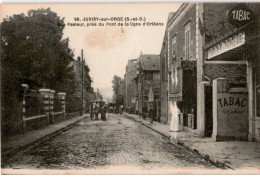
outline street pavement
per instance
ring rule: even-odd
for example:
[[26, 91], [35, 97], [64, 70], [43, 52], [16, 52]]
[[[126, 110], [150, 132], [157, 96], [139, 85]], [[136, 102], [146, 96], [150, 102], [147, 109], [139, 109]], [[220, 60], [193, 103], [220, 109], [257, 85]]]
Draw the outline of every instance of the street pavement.
[[179, 145], [171, 143], [169, 140], [150, 129], [138, 123], [128, 119], [121, 115], [109, 114], [107, 121], [95, 120], [97, 121], [92, 121], [88, 118], [76, 123], [73, 127], [41, 143], [36, 144], [26, 150], [20, 152], [14, 156], [2, 163], [2, 168], [25, 169], [59, 169], [63, 170], [72, 169], [103, 169], [115, 166], [134, 166], [143, 169], [165, 168], [170, 169], [174, 168], [181, 169], [193, 168], [196, 169], [216, 169], [216, 167], [208, 161], [204, 159], [199, 155]]

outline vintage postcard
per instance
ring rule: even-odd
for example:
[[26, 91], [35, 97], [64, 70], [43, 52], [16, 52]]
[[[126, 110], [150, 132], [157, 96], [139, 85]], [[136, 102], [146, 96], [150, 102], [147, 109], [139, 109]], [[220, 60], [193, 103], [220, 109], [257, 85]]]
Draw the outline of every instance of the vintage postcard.
[[52, 4], [4, 4], [0, 5], [1, 67], [1, 174], [260, 174], [260, 3], [234, 3], [172, 2], [174, 3], [118, 3]]

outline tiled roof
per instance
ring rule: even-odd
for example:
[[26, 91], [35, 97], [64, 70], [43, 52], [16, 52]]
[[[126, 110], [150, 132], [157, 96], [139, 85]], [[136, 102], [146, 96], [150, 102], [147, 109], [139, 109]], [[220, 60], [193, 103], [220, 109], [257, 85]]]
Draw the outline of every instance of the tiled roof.
[[159, 71], [159, 67], [160, 59], [159, 55], [149, 55], [143, 54], [145, 55], [141, 55], [140, 58], [141, 65], [143, 69], [143, 70], [152, 71]]

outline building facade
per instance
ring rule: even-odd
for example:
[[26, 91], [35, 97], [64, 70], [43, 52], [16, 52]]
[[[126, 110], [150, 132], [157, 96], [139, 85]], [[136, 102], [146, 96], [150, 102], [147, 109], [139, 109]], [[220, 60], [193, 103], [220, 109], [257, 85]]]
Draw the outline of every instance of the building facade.
[[197, 92], [197, 58], [196, 54], [197, 50], [196, 29], [196, 10], [197, 4], [193, 3], [184, 3], [169, 21], [167, 26], [168, 46], [167, 62], [168, 66], [168, 119], [170, 123], [170, 131], [175, 132], [179, 131], [180, 129], [179, 125], [186, 127], [195, 128], [197, 127], [196, 118]]
[[[259, 133], [260, 127], [259, 110], [259, 73], [259, 26], [260, 4], [256, 3], [206, 3], [201, 7], [204, 14], [203, 18], [204, 30], [204, 44], [203, 73], [210, 81], [215, 80], [218, 78], [223, 78], [227, 80], [227, 88], [229, 99], [224, 103], [227, 97], [219, 98], [215, 98], [219, 101], [216, 105], [218, 111], [226, 109], [233, 112], [228, 117], [228, 122], [217, 116], [223, 113], [216, 113], [216, 108], [212, 110], [208, 99], [212, 98], [211, 87], [215, 88], [212, 81], [209, 85], [200, 86], [204, 89], [204, 93], [201, 93], [201, 98], [204, 98], [204, 108], [200, 107], [200, 112], [204, 113], [203, 126], [201, 130], [202, 135], [208, 136], [212, 135], [215, 140], [232, 139], [254, 140], [259, 141]], [[225, 127], [217, 123], [219, 122], [225, 123]], [[213, 93], [213, 108], [215, 102]], [[221, 118], [225, 118], [224, 114]]]
[[[163, 44], [161, 52], [161, 65], [164, 65], [165, 60], [163, 60], [167, 50], [168, 79], [168, 110], [167, 117], [170, 124], [170, 131], [175, 132], [182, 130], [186, 130], [203, 136], [210, 137], [217, 141], [222, 140], [254, 140], [259, 141], [260, 122], [259, 117], [259, 97], [260, 93], [259, 84], [259, 11], [260, 5], [255, 3], [183, 3], [179, 9], [170, 19], [166, 27], [167, 35], [167, 49]], [[161, 76], [162, 81], [165, 76], [164, 71]], [[162, 83], [160, 87], [165, 88]]]
[[[168, 35], [167, 28], [166, 28], [162, 45], [160, 55], [160, 121], [165, 124], [168, 124], [168, 107], [168, 58], [167, 60], [168, 54]], [[168, 27], [168, 24], [174, 15], [174, 13], [170, 13], [168, 18], [167, 25]]]
[[143, 54], [141, 53], [138, 60], [139, 68], [138, 75], [136, 80], [138, 83], [138, 113], [141, 114], [143, 113], [143, 108], [147, 108], [148, 113], [150, 109], [153, 109], [155, 113], [156, 114], [154, 114], [156, 122], [160, 120], [159, 116], [160, 114], [159, 104], [160, 106], [160, 66], [159, 68], [160, 60], [160, 56], [158, 55], [153, 55]]
[[131, 113], [135, 113], [138, 107], [137, 96], [137, 83], [135, 79], [136, 79], [138, 71], [138, 60], [136, 59], [130, 59], [132, 60], [128, 60], [128, 63], [126, 67], [126, 72], [124, 77], [125, 83], [125, 102], [124, 106], [127, 111]]

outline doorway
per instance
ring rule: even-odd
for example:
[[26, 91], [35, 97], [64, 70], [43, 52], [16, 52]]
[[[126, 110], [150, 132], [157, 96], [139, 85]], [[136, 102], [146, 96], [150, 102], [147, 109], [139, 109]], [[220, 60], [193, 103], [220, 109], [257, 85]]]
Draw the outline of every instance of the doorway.
[[205, 136], [207, 137], [211, 137], [213, 129], [213, 103], [212, 86], [205, 86], [205, 119], [206, 117], [205, 122]]

